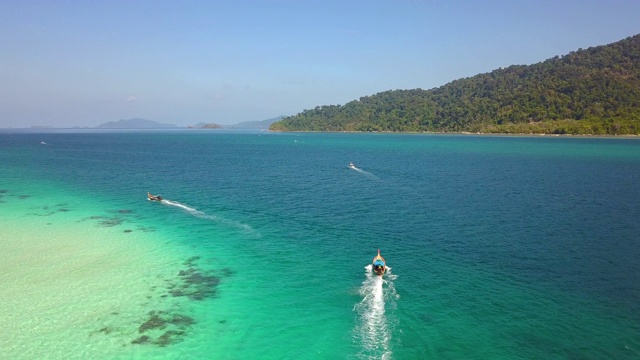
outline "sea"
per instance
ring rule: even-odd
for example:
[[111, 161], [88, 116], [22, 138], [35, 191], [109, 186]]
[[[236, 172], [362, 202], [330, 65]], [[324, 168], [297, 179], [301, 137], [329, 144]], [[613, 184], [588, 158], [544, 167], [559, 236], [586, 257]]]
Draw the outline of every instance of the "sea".
[[[202, 130], [112, 131], [86, 130], [0, 131], [0, 299], [0, 359], [640, 359], [640, 138], [351, 133], [276, 133], [261, 131]], [[371, 263], [378, 250], [387, 262], [387, 271], [382, 278], [371, 273]], [[162, 201], [148, 201], [147, 192], [164, 197]]]

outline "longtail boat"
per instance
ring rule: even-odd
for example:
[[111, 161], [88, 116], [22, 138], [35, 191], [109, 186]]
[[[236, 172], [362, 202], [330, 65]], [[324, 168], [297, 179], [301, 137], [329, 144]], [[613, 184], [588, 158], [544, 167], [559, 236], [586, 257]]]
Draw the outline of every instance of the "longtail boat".
[[385, 273], [386, 267], [386, 262], [384, 258], [380, 255], [380, 251], [378, 248], [378, 253], [376, 257], [373, 258], [373, 262], [372, 263], [373, 267], [373, 271], [378, 275], [381, 276]]

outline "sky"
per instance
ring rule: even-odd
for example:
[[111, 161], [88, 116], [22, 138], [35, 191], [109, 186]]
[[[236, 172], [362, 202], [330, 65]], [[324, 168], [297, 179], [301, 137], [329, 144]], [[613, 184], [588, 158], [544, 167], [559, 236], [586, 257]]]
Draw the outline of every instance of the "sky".
[[106, 122], [132, 118], [141, 118], [182, 126], [204, 123], [233, 124], [295, 114], [322, 105], [337, 105], [388, 90], [438, 87], [452, 81], [516, 64], [527, 65], [583, 48], [608, 44], [640, 33], [640, 0], [487, 0], [483, 1], [389, 0], [298, 0], [120, 1], [0, 0], [0, 128], [42, 126], [67, 127], [94, 127]]

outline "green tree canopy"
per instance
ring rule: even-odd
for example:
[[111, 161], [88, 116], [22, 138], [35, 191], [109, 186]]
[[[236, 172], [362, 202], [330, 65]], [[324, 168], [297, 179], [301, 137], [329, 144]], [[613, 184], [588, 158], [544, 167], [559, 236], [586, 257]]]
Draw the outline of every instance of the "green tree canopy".
[[612, 44], [582, 49], [532, 65], [515, 65], [455, 81], [434, 89], [391, 90], [358, 99], [343, 105], [326, 105], [307, 110], [272, 124], [270, 129], [277, 131], [355, 131], [529, 133], [605, 134], [640, 134], [640, 34]]

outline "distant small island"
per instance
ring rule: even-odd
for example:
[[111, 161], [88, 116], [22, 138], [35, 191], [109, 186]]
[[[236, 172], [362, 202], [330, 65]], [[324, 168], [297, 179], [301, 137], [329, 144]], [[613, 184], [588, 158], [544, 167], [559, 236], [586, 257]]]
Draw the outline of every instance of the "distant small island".
[[158, 129], [177, 128], [177, 126], [172, 124], [164, 124], [154, 121], [145, 119], [137, 118], [125, 120], [124, 119], [114, 122], [108, 122], [97, 126], [96, 129]]
[[223, 126], [213, 123], [199, 123], [193, 126], [189, 126], [188, 128], [205, 129], [219, 129], [223, 128]]
[[287, 116], [281, 115], [281, 116], [259, 121], [251, 121], [241, 122], [237, 124], [231, 125], [226, 125], [225, 128], [236, 129], [267, 129], [275, 122], [281, 120]]
[[[110, 121], [94, 127], [83, 126], [85, 127], [76, 126], [68, 127], [68, 129], [129, 129], [133, 130], [156, 129], [242, 129], [246, 129], [267, 130], [272, 123], [273, 123], [286, 117], [282, 115], [270, 119], [255, 121], [249, 121], [228, 125], [209, 122], [200, 122], [191, 126], [178, 126], [174, 124], [168, 124], [141, 118], [123, 119], [116, 121]], [[37, 130], [45, 130], [66, 129], [48, 125], [32, 125], [28, 129]]]
[[270, 125], [286, 117], [287, 116], [282, 115], [280, 116], [264, 120], [256, 121], [248, 121], [230, 125], [223, 125], [212, 123], [207, 123], [201, 122], [188, 128], [209, 129], [258, 129], [265, 130], [269, 129]]
[[[164, 124], [152, 120], [136, 118], [126, 120], [124, 119], [114, 122], [108, 122], [95, 127], [98, 129], [177, 129], [181, 128], [173, 124]], [[243, 122], [231, 125], [224, 125], [213, 123], [209, 123], [201, 122], [185, 128], [198, 129], [268, 129], [271, 124], [285, 117], [286, 116], [279, 116], [274, 118], [258, 121], [253, 121]]]

